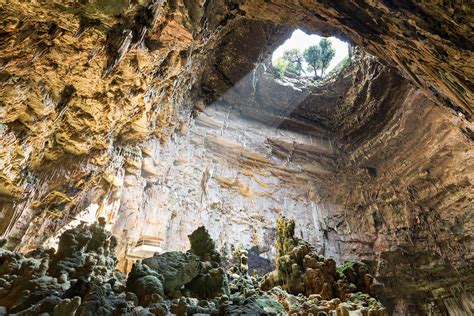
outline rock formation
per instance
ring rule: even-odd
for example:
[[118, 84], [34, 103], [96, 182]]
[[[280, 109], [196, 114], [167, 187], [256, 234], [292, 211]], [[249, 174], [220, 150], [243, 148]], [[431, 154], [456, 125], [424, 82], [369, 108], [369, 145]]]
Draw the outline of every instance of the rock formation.
[[[170, 313], [181, 315], [192, 315], [198, 313], [221, 315], [250, 313], [259, 315], [288, 313], [302, 315], [312, 314], [327, 315], [331, 310], [343, 315], [356, 310], [362, 315], [386, 315], [386, 309], [374, 298], [361, 292], [358, 286], [349, 282], [364, 283], [366, 279], [360, 275], [353, 280], [347, 277], [347, 264], [337, 276], [334, 260], [320, 258], [321, 262], [332, 262], [330, 270], [319, 273], [332, 273], [329, 280], [312, 279], [313, 286], [324, 285], [321, 294], [311, 288], [302, 291], [293, 285], [306, 281], [314, 262], [308, 263], [311, 258], [318, 258], [307, 243], [293, 236], [294, 222], [281, 218], [278, 223], [277, 245], [280, 256], [277, 261], [278, 270], [262, 279], [248, 275], [245, 269], [231, 269], [228, 274], [220, 265], [220, 255], [216, 250], [213, 241], [204, 227], [200, 227], [189, 236], [191, 247], [188, 253], [176, 252], [165, 252], [135, 263], [126, 280], [115, 268], [114, 251], [109, 242], [111, 234], [104, 229], [103, 220], [88, 226], [81, 225], [62, 234], [60, 245], [57, 252], [40, 249], [25, 256], [20, 254], [4, 250], [0, 254], [1, 283], [0, 306], [8, 313], [23, 315], [36, 314], [69, 315], [166, 315]], [[294, 270], [290, 276], [286, 274], [286, 264], [282, 258], [290, 256], [292, 260], [298, 259], [301, 246], [307, 250], [302, 267], [303, 273], [297, 271], [298, 263], [291, 264]], [[281, 285], [270, 281], [276, 275], [286, 275], [279, 278]], [[56, 264], [48, 269], [49, 257]], [[241, 262], [245, 262], [245, 255], [241, 254]], [[337, 287], [337, 295], [331, 291]], [[351, 263], [351, 268], [358, 263]], [[102, 239], [98, 236], [109, 236]], [[296, 296], [291, 294], [305, 294]], [[84, 268], [86, 262], [88, 269]]]
[[99, 222], [88, 226], [82, 225], [66, 231], [61, 235], [58, 250], [51, 249], [47, 251], [41, 248], [24, 255], [2, 249], [0, 260], [1, 264], [1, 289], [0, 306], [7, 308], [7, 313], [26, 315], [36, 315], [44, 313], [49, 313], [53, 315], [73, 315], [77, 313], [81, 315], [109, 315], [115, 310], [115, 305], [125, 303], [125, 299], [116, 295], [125, 290], [125, 277], [120, 271], [115, 270], [116, 260], [113, 256], [115, 247], [110, 232], [105, 231], [103, 218]]
[[[130, 254], [141, 237], [152, 235], [164, 251], [189, 249], [187, 237], [195, 227], [205, 225], [217, 248], [227, 254], [238, 246], [259, 251], [248, 254], [250, 273], [254, 260], [265, 262], [280, 257], [274, 244], [276, 219], [281, 215], [296, 218], [295, 234], [309, 241], [318, 252], [339, 262], [363, 260], [364, 265], [350, 265], [335, 274], [331, 265], [312, 258], [330, 271], [319, 278], [338, 278], [341, 272], [355, 287], [368, 291], [368, 271], [383, 286], [383, 301], [394, 314], [472, 313], [472, 274], [473, 136], [472, 6], [469, 2], [390, 0], [377, 1], [269, 0], [153, 0], [23, 1], [1, 0], [0, 11], [0, 232], [5, 241], [5, 277], [1, 286], [12, 287], [20, 265], [29, 284], [21, 283], [7, 294], [35, 306], [34, 314], [55, 306], [56, 312], [90, 309], [107, 313], [117, 307], [115, 294], [101, 302], [94, 299], [126, 285], [113, 268], [131, 270]], [[311, 84], [276, 78], [267, 62], [270, 53], [297, 28], [324, 36], [337, 35], [358, 48], [348, 66], [319, 82]], [[200, 281], [186, 290], [205, 299], [219, 294], [217, 289], [225, 280], [213, 252], [174, 255], [194, 276], [182, 275], [175, 287], [199, 276]], [[166, 296], [177, 288], [164, 286], [166, 277], [157, 272], [138, 284], [136, 298], [163, 312], [160, 283]], [[318, 292], [303, 281], [292, 280], [276, 262], [288, 277], [271, 281], [297, 292]], [[45, 295], [68, 285], [71, 278], [78, 279], [72, 294], [65, 297]], [[262, 298], [248, 302], [249, 308], [280, 309]], [[216, 288], [200, 294], [200, 282], [215, 282]], [[118, 280], [110, 287], [90, 283], [89, 278], [104, 282], [112, 278]], [[297, 263], [300, 274], [307, 275], [305, 265], [289, 255], [288, 262]], [[80, 221], [91, 223], [102, 216], [106, 222], [74, 228]], [[119, 303], [126, 311], [135, 297], [131, 295]], [[184, 300], [169, 307], [180, 311], [191, 303]], [[39, 288], [45, 293], [33, 298], [23, 294]], [[49, 249], [60, 235], [58, 252], [54, 255]], [[150, 271], [137, 265], [133, 273], [139, 276]], [[216, 310], [218, 306], [195, 306], [195, 310]], [[102, 229], [109, 224], [117, 240]], [[377, 293], [380, 284], [374, 282], [371, 287]], [[301, 255], [310, 250], [296, 247]]]
[[201, 226], [188, 236], [191, 247], [190, 252], [199, 257], [201, 264], [201, 268], [199, 274], [190, 282], [186, 285], [186, 289], [189, 290], [191, 295], [200, 299], [208, 299], [216, 297], [219, 293], [220, 295], [225, 282], [225, 272], [221, 265], [221, 255], [216, 251], [215, 244], [205, 227]]
[[324, 300], [329, 300], [334, 297], [339, 298], [344, 301], [352, 297], [351, 293], [356, 292], [363, 292], [371, 295], [372, 289], [373, 277], [369, 275], [366, 267], [363, 263], [348, 262], [336, 268], [336, 262], [332, 259], [328, 259], [318, 256], [312, 246], [305, 241], [294, 237], [295, 222], [281, 217], [277, 222], [277, 238], [276, 245], [278, 252], [278, 256], [276, 261], [277, 269], [273, 272], [266, 276], [261, 286], [262, 290], [270, 290], [276, 286], [280, 286], [285, 290], [292, 294], [296, 295], [300, 293], [309, 298], [312, 295], [316, 295]]

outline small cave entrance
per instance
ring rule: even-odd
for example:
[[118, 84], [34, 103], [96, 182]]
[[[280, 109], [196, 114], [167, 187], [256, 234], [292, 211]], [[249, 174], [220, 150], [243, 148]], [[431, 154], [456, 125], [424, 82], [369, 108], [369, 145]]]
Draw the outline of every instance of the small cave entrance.
[[275, 49], [272, 54], [271, 61], [272, 66], [277, 70], [280, 77], [286, 77], [309, 80], [320, 80], [333, 73], [337, 73], [342, 67], [349, 62], [351, 48], [350, 44], [334, 36], [328, 37], [324, 37], [314, 34], [308, 34], [300, 29], [297, 29], [292, 32], [291, 36]]

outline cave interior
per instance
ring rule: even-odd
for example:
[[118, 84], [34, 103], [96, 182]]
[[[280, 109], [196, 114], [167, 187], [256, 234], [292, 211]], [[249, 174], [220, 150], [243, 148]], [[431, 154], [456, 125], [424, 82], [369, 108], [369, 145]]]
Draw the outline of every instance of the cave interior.
[[[412, 1], [156, 0], [18, 1], [2, 0], [0, 8], [0, 315], [281, 315], [470, 315], [474, 313], [473, 231], [474, 127], [472, 123], [474, 62], [472, 5], [461, 1]], [[350, 44], [349, 58], [319, 80], [279, 75], [271, 60], [272, 53], [297, 30], [326, 37], [334, 36]]]

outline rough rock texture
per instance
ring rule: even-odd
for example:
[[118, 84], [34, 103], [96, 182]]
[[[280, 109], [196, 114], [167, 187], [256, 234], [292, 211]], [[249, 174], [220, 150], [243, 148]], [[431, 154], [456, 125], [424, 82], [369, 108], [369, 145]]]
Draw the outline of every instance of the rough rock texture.
[[[280, 215], [294, 216], [300, 219], [297, 225], [297, 234], [304, 237], [319, 248], [333, 247], [324, 243], [324, 234], [319, 228], [328, 209], [324, 206], [307, 199], [317, 191], [316, 174], [307, 174], [304, 170], [310, 170], [311, 165], [308, 159], [288, 162], [287, 158], [274, 155], [268, 139], [289, 143], [296, 142], [307, 149], [303, 149], [304, 155], [315, 156], [310, 152], [322, 146], [331, 151], [328, 139], [320, 139], [296, 132], [282, 132], [272, 126], [265, 126], [241, 116], [239, 112], [221, 104], [213, 104], [200, 113], [188, 127], [185, 134], [173, 136], [168, 144], [161, 146], [150, 140], [145, 145], [156, 164], [156, 169], [166, 171], [152, 177], [138, 177], [134, 175], [126, 175], [120, 193], [120, 203], [113, 231], [123, 242], [116, 247], [119, 258], [125, 257], [125, 253], [131, 251], [142, 236], [154, 236], [160, 241], [159, 245], [163, 251], [179, 250], [184, 251], [190, 247], [187, 237], [195, 226], [205, 225], [219, 250], [223, 249], [230, 254], [239, 244], [248, 249], [257, 246], [260, 259], [274, 261], [276, 250], [273, 244], [276, 220]], [[250, 267], [259, 258], [251, 256]], [[120, 267], [126, 267], [126, 260], [122, 260]]]
[[[244, 116], [291, 131], [302, 130], [317, 139], [330, 139], [331, 151], [321, 146], [306, 146], [293, 142], [268, 139], [273, 155], [301, 163], [311, 160], [311, 168], [305, 172], [314, 176], [318, 187], [309, 199], [328, 209], [320, 226], [327, 253], [344, 260], [351, 259], [351, 253], [373, 262], [378, 268], [378, 276], [387, 285], [386, 294], [389, 298], [399, 297], [391, 302], [406, 311], [412, 299], [418, 304], [428, 296], [441, 302], [453, 293], [461, 310], [466, 309], [463, 300], [471, 298], [472, 268], [472, 179], [473, 171], [472, 140], [466, 132], [470, 126], [463, 118], [456, 118], [447, 110], [434, 102], [389, 67], [370, 56], [361, 56], [349, 68], [313, 87], [296, 83], [275, 81], [265, 69], [266, 65], [261, 64], [218, 99]], [[421, 309], [431, 309], [429, 304]], [[402, 286], [397, 280], [404, 279]]]
[[[192, 228], [206, 223], [235, 245], [242, 227], [256, 234], [244, 234], [245, 248], [267, 244], [266, 258], [276, 255], [267, 242], [278, 213], [299, 218], [296, 230], [338, 261], [360, 258], [375, 266], [375, 277], [385, 284], [386, 297], [397, 312], [468, 311], [472, 281], [472, 184], [473, 180], [472, 71], [472, 4], [442, 1], [363, 1], [257, 0], [49, 1], [0, 1], [0, 8], [0, 233], [8, 239], [8, 248], [29, 252], [66, 230], [76, 221], [104, 216], [122, 241], [118, 249], [121, 261], [140, 236], [131, 229], [147, 217], [150, 227], [159, 220], [161, 237], [167, 247], [187, 248], [186, 236]], [[368, 56], [328, 84], [307, 89], [280, 82], [262, 73], [265, 63], [253, 68], [296, 27], [315, 33], [343, 36], [375, 57]], [[232, 136], [226, 134], [228, 121], [241, 122], [238, 115], [225, 116], [217, 127], [203, 115], [200, 122], [215, 130], [211, 138], [182, 137], [160, 148], [170, 136], [190, 133], [189, 114], [204, 109], [201, 96], [207, 102], [219, 100], [218, 113], [238, 113], [272, 126], [271, 138], [259, 133], [260, 146], [246, 141], [253, 134], [246, 123]], [[212, 162], [218, 172], [229, 171], [215, 176], [202, 158], [204, 145], [221, 154]], [[182, 158], [190, 147], [190, 157], [202, 163], [197, 171], [187, 167]], [[174, 203], [173, 180], [183, 201]], [[89, 302], [100, 290], [89, 286]], [[213, 204], [233, 197], [235, 204]], [[260, 175], [278, 188], [271, 191]], [[224, 138], [213, 138], [222, 131]]]
[[125, 276], [120, 272], [115, 270], [116, 260], [113, 256], [114, 244], [110, 244], [111, 234], [105, 229], [102, 220], [89, 226], [82, 225], [67, 231], [61, 236], [58, 251], [38, 249], [25, 255], [0, 249], [0, 306], [6, 307], [9, 313], [17, 313], [23, 315], [38, 315], [44, 313], [50, 313], [54, 315], [74, 315], [74, 311], [81, 315], [110, 315], [115, 309], [115, 305], [126, 300], [114, 294], [125, 290]]
[[153, 293], [164, 297], [164, 289], [163, 285], [164, 281], [163, 275], [151, 269], [146, 265], [145, 265], [140, 262], [136, 262], [133, 266], [127, 278], [127, 290], [131, 291], [137, 295], [137, 304], [145, 306], [149, 304], [152, 298]]
[[164, 289], [168, 296], [172, 296], [177, 291], [185, 284], [189, 283], [192, 280], [198, 275], [201, 268], [198, 258], [192, 254], [188, 253], [174, 252], [165, 252], [143, 260], [143, 264], [147, 265], [149, 268], [163, 276], [164, 280]]
[[204, 226], [201, 226], [188, 236], [191, 246], [190, 252], [199, 257], [202, 263], [200, 272], [186, 287], [192, 296], [201, 299], [210, 299], [222, 294], [222, 289], [226, 279], [224, 270], [221, 266], [221, 256], [216, 250], [215, 243]]
[[318, 294], [323, 300], [329, 300], [334, 297], [338, 297], [343, 300], [347, 299], [349, 293], [356, 292], [372, 293], [373, 277], [368, 274], [362, 272], [361, 263], [346, 263], [336, 269], [336, 263], [333, 259], [320, 258], [310, 244], [306, 242], [294, 237], [295, 223], [284, 218], [279, 218], [277, 222], [277, 235], [276, 246], [278, 251], [278, 255], [276, 261], [277, 269], [273, 272], [266, 276], [261, 286], [262, 289], [268, 290], [278, 285], [290, 293], [296, 295], [301, 293], [308, 297], [313, 294]]
[[392, 1], [321, 1], [299, 0], [289, 2], [284, 0], [258, 1], [239, 0], [238, 10], [243, 11], [246, 18], [276, 22], [277, 24], [297, 26], [309, 32], [324, 34], [337, 34], [350, 40], [372, 54], [392, 63], [418, 87], [432, 91], [436, 97], [447, 102], [449, 106], [463, 113], [470, 118], [473, 112], [472, 77], [473, 50], [472, 29], [473, 23], [472, 6], [466, 3], [447, 3], [442, 1], [417, 2], [408, 0]]
[[[295, 296], [278, 287], [271, 286], [264, 292], [259, 289], [259, 279], [247, 275], [246, 270], [239, 273], [226, 273], [217, 261], [207, 261], [210, 255], [218, 255], [213, 241], [204, 227], [200, 227], [190, 235], [191, 243], [194, 247], [188, 253], [174, 252], [164, 253], [144, 260], [148, 265], [139, 261], [135, 263], [126, 281], [126, 288], [120, 283], [124, 281], [113, 278], [107, 279], [102, 277], [113, 273], [115, 266], [102, 267], [100, 262], [91, 263], [91, 267], [93, 271], [102, 268], [103, 276], [93, 275], [83, 270], [64, 270], [60, 278], [53, 277], [48, 270], [48, 258], [63, 257], [64, 249], [56, 254], [44, 252], [41, 248], [28, 256], [0, 249], [0, 308], [2, 314], [33, 315], [45, 314], [60, 315], [192, 315], [197, 314], [222, 315], [247, 313], [260, 315], [269, 313], [306, 315], [310, 311], [339, 312], [357, 311], [365, 315], [386, 315], [386, 311], [376, 299], [360, 292], [348, 296], [342, 300], [328, 296], [324, 298], [317, 296]], [[83, 233], [94, 235], [99, 232], [103, 235], [111, 236], [100, 223], [86, 227], [77, 227], [61, 235], [61, 240], [72, 240], [71, 235], [80, 240]], [[79, 247], [72, 247], [73, 252], [68, 255], [76, 258], [99, 254], [94, 251], [84, 252], [93, 240], [90, 239]], [[199, 275], [189, 271], [189, 264], [183, 264], [183, 258], [191, 257], [198, 259], [193, 253], [201, 253], [202, 259], [196, 261], [200, 266]], [[294, 238], [288, 232], [280, 229], [278, 240]], [[101, 257], [115, 262], [112, 251]], [[350, 287], [350, 283], [341, 275], [338, 282]], [[100, 242], [100, 248], [107, 248], [107, 240]], [[76, 279], [67, 280], [74, 274], [78, 275]], [[229, 283], [222, 281], [230, 279]]]
[[[136, 143], [152, 135], [165, 141], [178, 121], [179, 109], [187, 108], [182, 98], [193, 79], [190, 74], [193, 32], [199, 32], [200, 2], [170, 3], [162, 1], [97, 1], [84, 3], [73, 1], [22, 2], [6, 1], [0, 2], [2, 49], [0, 53], [1, 81], [1, 148], [2, 166], [0, 188], [2, 195], [2, 234], [8, 234], [12, 243], [17, 244], [29, 226], [32, 231], [55, 231], [71, 220], [83, 208], [75, 209], [91, 192], [99, 203], [107, 195], [108, 185], [121, 186], [114, 171], [126, 161], [114, 161], [114, 153], [121, 143]], [[135, 163], [132, 155], [128, 161], [138, 172], [143, 168]]]

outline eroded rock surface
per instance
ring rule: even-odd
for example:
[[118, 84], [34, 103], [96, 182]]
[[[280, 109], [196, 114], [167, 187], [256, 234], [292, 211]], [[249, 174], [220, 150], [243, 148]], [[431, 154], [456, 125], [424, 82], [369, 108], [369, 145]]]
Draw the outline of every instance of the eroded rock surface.
[[180, 289], [183, 285], [188, 283], [197, 276], [201, 269], [198, 258], [192, 254], [188, 253], [172, 252], [165, 252], [167, 253], [156, 255], [151, 258], [144, 259], [143, 263], [164, 277], [164, 288], [167, 294], [171, 296], [175, 292]]
[[72, 315], [76, 312], [82, 315], [106, 315], [111, 314], [119, 302], [125, 301], [115, 294], [125, 290], [125, 276], [115, 268], [116, 260], [113, 256], [115, 246], [111, 234], [105, 230], [103, 218], [99, 222], [88, 226], [84, 225], [68, 230], [61, 236], [58, 251], [38, 249], [25, 255], [12, 252], [2, 249], [0, 256], [1, 269], [0, 270], [2, 282], [1, 286], [0, 305], [6, 307], [9, 313], [26, 314], [35, 314], [50, 313], [54, 315]]
[[[114, 265], [102, 266], [100, 261], [91, 262], [89, 271], [58, 265], [49, 270], [47, 264], [50, 254], [54, 262], [61, 262], [65, 248], [60, 248], [57, 253], [40, 251], [35, 253], [36, 258], [2, 250], [0, 254], [0, 305], [9, 313], [24, 315], [48, 313], [54, 315], [166, 315], [170, 314], [185, 315], [201, 314], [218, 315], [241, 314], [249, 313], [258, 315], [277, 314], [305, 315], [309, 313], [327, 315], [331, 311], [345, 315], [351, 311], [356, 311], [363, 315], [387, 315], [385, 308], [374, 298], [361, 292], [343, 273], [336, 275], [335, 264], [331, 266], [332, 279], [324, 283], [324, 287], [350, 289], [337, 295], [330, 291], [322, 295], [314, 295], [314, 291], [300, 292], [288, 284], [304, 280], [306, 275], [294, 272], [289, 279], [285, 278], [280, 286], [267, 283], [273, 274], [263, 279], [248, 275], [245, 266], [245, 252], [241, 253], [239, 266], [226, 272], [220, 264], [220, 255], [216, 250], [213, 241], [204, 227], [200, 227], [189, 236], [192, 246], [189, 252], [165, 252], [135, 263], [125, 283], [123, 278], [105, 277], [116, 273]], [[80, 239], [85, 235], [111, 236], [100, 222], [87, 227], [79, 226], [62, 234], [60, 246], [69, 245], [71, 240], [82, 240], [79, 246], [72, 246], [68, 257], [80, 257], [101, 256], [107, 261], [115, 262], [112, 249], [107, 248], [108, 237], [95, 245], [91, 239]], [[297, 255], [299, 247], [304, 246], [312, 256], [316, 256], [308, 244], [294, 237], [294, 222], [281, 218], [278, 223], [277, 246], [279, 250], [278, 269], [275, 273], [286, 273], [283, 259], [289, 252]], [[51, 271], [61, 270], [61, 277], [54, 277]], [[102, 271], [101, 275], [90, 273], [98, 270]], [[100, 249], [112, 250], [105, 254]], [[306, 274], [310, 268], [306, 264]], [[305, 294], [296, 296], [292, 294]]]

